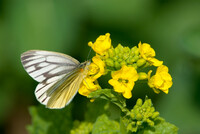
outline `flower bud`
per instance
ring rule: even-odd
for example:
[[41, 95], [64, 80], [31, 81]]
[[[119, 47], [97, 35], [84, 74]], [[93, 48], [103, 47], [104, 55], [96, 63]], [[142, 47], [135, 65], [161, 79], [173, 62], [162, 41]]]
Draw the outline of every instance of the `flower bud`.
[[115, 56], [115, 52], [113, 48], [111, 49], [109, 49], [108, 52], [110, 58], [114, 57]]
[[139, 50], [138, 47], [135, 51], [135, 55], [139, 55]]
[[151, 108], [149, 107], [147, 107], [146, 110], [146, 112], [150, 112]]
[[129, 63], [133, 63], [136, 62], [136, 58], [132, 57], [132, 59], [131, 57], [129, 61], [131, 62]]
[[126, 65], [126, 62], [124, 61], [123, 60], [120, 64], [121, 66]]
[[130, 48], [128, 47], [124, 47], [124, 51], [125, 53], [129, 53], [130, 52]]
[[103, 53], [104, 57], [103, 55], [104, 59], [110, 58], [109, 57], [109, 56], [108, 52], [105, 52]]
[[138, 67], [140, 67], [144, 65], [145, 65], [146, 61], [145, 59], [140, 59], [136, 61], [138, 62], [137, 63]]
[[145, 106], [143, 107], [151, 107], [152, 105], [151, 99], [147, 99], [147, 101], [146, 99], [143, 105]]
[[153, 120], [154, 119], [159, 116], [159, 112], [154, 112], [152, 116]]
[[139, 74], [138, 72], [139, 78], [139, 80], [144, 80], [148, 79], [148, 75], [144, 72], [140, 72]]
[[154, 122], [149, 119], [147, 119], [148, 126], [149, 124], [152, 128], [154, 126]]
[[136, 125], [137, 124], [138, 125], [142, 125], [142, 121], [137, 121]]
[[134, 63], [133, 65], [132, 63], [132, 68], [133, 66], [136, 70], [137, 68], [137, 64]]
[[138, 113], [136, 116], [136, 119], [140, 121], [144, 118], [143, 117], [142, 114]]
[[139, 98], [136, 103], [137, 106], [142, 106], [143, 101], [141, 101], [143, 100]]
[[119, 62], [115, 61], [114, 65], [116, 69], [120, 69], [121, 66], [120, 66]]
[[[134, 112], [136, 114], [140, 113], [140, 112], [138, 107], [134, 107], [133, 113]], [[136, 106], [136, 105], [135, 104], [135, 106]]]
[[133, 56], [135, 55], [135, 50], [138, 49], [135, 45], [134, 47], [132, 47], [130, 51], [130, 55]]
[[151, 112], [154, 112], [155, 110], [155, 108], [153, 107], [151, 107]]
[[126, 60], [126, 61], [129, 65], [130, 61], [130, 57], [129, 56]]
[[108, 58], [105, 60], [106, 64], [107, 65], [111, 67], [114, 67], [114, 61], [112, 59]]
[[113, 57], [113, 60], [116, 61], [118, 60], [118, 56]]
[[133, 120], [135, 118], [135, 114], [132, 112], [131, 111], [130, 116]]
[[123, 53], [121, 52], [119, 53], [118, 54], [119, 58], [122, 59], [123, 57]]
[[120, 58], [116, 61], [121, 62], [124, 60]]
[[117, 44], [119, 45], [115, 48], [115, 53], [118, 54], [123, 52], [123, 46], [121, 44]]
[[140, 58], [138, 57], [140, 56], [136, 55], [132, 58], [136, 61]]
[[122, 57], [124, 60], [128, 59], [129, 55], [129, 53], [124, 53]]

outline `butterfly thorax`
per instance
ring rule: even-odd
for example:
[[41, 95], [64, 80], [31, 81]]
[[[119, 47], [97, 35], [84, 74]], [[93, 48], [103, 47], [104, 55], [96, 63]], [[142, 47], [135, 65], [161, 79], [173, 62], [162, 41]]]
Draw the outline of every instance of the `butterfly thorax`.
[[86, 61], [82, 63], [79, 65], [79, 68], [82, 70], [80, 70], [83, 74], [84, 75], [86, 76], [89, 70], [89, 66], [91, 62], [90, 61]]

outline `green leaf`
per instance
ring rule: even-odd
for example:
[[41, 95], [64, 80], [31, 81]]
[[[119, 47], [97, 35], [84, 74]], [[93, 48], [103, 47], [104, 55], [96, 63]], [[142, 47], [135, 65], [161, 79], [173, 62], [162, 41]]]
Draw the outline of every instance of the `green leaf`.
[[32, 117], [32, 125], [28, 125], [27, 128], [30, 134], [47, 134], [48, 130], [52, 124], [51, 123], [46, 121], [39, 116], [37, 110], [37, 108], [35, 107], [31, 107], [29, 110]]
[[121, 119], [120, 117], [120, 130], [121, 134], [126, 134], [127, 132], [127, 130], [122, 117]]
[[71, 129], [70, 134], [91, 134], [93, 126], [94, 125], [90, 122], [80, 122], [76, 120], [75, 122], [74, 120], [74, 125], [72, 131]]
[[85, 120], [91, 122], [95, 122], [98, 116], [101, 115], [106, 112], [105, 109], [106, 101], [102, 101], [101, 99], [98, 99], [94, 101], [95, 102], [89, 103], [87, 105], [87, 111], [85, 113]]
[[175, 125], [171, 124], [170, 123], [165, 121], [163, 118], [159, 117], [158, 118], [155, 125], [153, 126], [155, 127], [145, 127], [144, 130], [138, 132], [140, 133], [137, 134], [176, 134], [178, 133], [178, 129]]
[[31, 106], [29, 110], [32, 117], [32, 124], [27, 127], [28, 130], [30, 134], [68, 134], [70, 130], [72, 127], [71, 110], [71, 105], [70, 105], [63, 109], [48, 109], [43, 106], [37, 106], [39, 107]]
[[123, 112], [128, 110], [125, 108], [126, 106], [125, 98], [124, 98], [119, 94], [113, 91], [113, 89], [99, 89], [101, 90], [97, 90], [90, 93], [88, 97], [89, 98], [95, 99], [98, 98], [104, 99], [112, 102], [118, 106]]
[[120, 134], [120, 127], [118, 122], [113, 120], [109, 120], [107, 116], [104, 114], [100, 116], [99, 116], [93, 126], [92, 134]]

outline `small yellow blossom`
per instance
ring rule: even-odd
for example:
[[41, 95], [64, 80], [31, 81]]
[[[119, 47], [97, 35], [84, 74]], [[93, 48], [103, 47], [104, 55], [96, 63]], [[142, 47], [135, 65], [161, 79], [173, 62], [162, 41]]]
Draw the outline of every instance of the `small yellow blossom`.
[[91, 75], [94, 80], [98, 79], [99, 77], [105, 73], [105, 68], [104, 70], [105, 66], [105, 63], [101, 60], [99, 55], [97, 55], [93, 57], [92, 60], [93, 62], [90, 64], [89, 69], [88, 75]]
[[78, 92], [80, 92], [78, 93], [84, 96], [88, 96], [90, 93], [91, 92], [101, 88], [98, 83], [97, 80], [99, 77], [105, 73], [105, 68], [104, 70], [105, 64], [102, 60], [101, 60], [99, 55], [97, 55], [92, 58], [92, 61], [94, 61], [90, 64], [89, 69], [87, 76], [83, 81], [80, 87]]
[[131, 92], [135, 84], [136, 83], [134, 82], [138, 80], [138, 76], [137, 72], [134, 67], [127, 67], [125, 64], [121, 69], [112, 73], [112, 78], [113, 79], [109, 80], [109, 84], [113, 86], [114, 87], [114, 91], [118, 92], [123, 94], [124, 97], [128, 99], [132, 97], [132, 93]]
[[138, 47], [139, 47], [139, 51], [142, 58], [143, 58], [149, 62], [151, 62], [149, 63], [155, 66], [159, 66], [163, 64], [163, 61], [159, 61], [158, 59], [154, 58], [156, 54], [155, 53], [154, 49], [152, 48], [151, 47], [149, 44], [145, 43], [141, 44], [143, 43], [139, 42]]
[[86, 78], [85, 78], [80, 86], [79, 91], [78, 89], [79, 94], [83, 95], [84, 96], [88, 96], [91, 92], [101, 88], [98, 83], [97, 80], [95, 80], [89, 77], [88, 77]]
[[148, 73], [149, 80], [148, 81], [148, 85], [155, 90], [154, 91], [154, 92], [159, 93], [159, 92], [158, 88], [159, 89], [166, 93], [167, 95], [169, 90], [169, 89], [172, 85], [172, 78], [170, 74], [168, 72], [168, 67], [164, 65], [162, 65], [158, 67], [156, 71], [156, 74], [151, 77], [150, 76], [152, 72], [152, 71], [151, 69]]
[[104, 52], [108, 50], [111, 46], [111, 42], [110, 35], [109, 33], [104, 34], [106, 35], [102, 35], [98, 37], [94, 43], [90, 42], [87, 44], [91, 47], [92, 47], [93, 50], [97, 53], [101, 55], [103, 55]]

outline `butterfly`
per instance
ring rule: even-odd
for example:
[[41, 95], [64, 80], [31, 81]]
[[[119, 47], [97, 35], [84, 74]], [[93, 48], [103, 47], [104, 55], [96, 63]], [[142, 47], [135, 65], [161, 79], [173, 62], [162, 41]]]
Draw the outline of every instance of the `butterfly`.
[[29, 75], [35, 80], [40, 83], [36, 87], [35, 91], [35, 95], [38, 101], [44, 105], [48, 108], [53, 109], [60, 109], [64, 107], [70, 103], [76, 94], [82, 82], [87, 75], [87, 74], [89, 70], [90, 61], [86, 61], [82, 63], [68, 55], [63, 54], [61, 53], [48, 51], [38, 50], [31, 50], [21, 54], [21, 61], [24, 68]]

